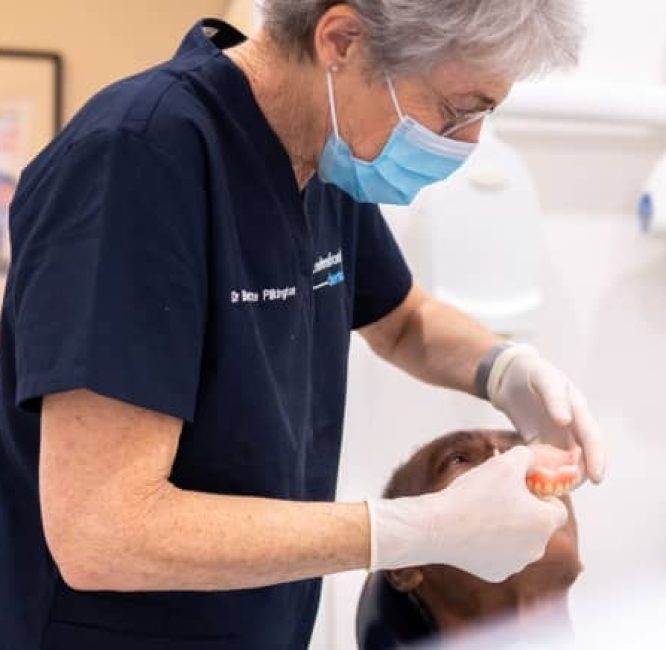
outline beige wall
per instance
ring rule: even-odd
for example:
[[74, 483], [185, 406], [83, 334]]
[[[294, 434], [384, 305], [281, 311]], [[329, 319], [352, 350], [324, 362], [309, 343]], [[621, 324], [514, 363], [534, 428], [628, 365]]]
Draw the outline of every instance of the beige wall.
[[223, 0], [0, 0], [0, 47], [10, 47], [56, 50], [64, 55], [66, 68], [65, 108], [67, 117], [71, 116], [93, 93], [110, 82], [170, 57], [188, 28], [200, 17], [209, 16], [220, 17], [226, 6], [230, 6], [228, 19], [246, 31], [251, 27], [252, 0], [232, 0], [229, 4]]

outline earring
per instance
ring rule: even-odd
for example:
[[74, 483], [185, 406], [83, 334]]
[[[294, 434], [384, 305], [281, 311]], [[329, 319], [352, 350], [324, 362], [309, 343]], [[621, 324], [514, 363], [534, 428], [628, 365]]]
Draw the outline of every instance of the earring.
[[332, 64], [329, 69], [331, 73], [335, 73], [339, 72], [340, 68], [338, 64]]

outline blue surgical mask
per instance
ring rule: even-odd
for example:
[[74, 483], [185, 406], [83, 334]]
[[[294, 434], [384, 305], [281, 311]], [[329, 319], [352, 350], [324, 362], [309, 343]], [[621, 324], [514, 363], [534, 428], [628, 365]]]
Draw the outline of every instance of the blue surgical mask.
[[379, 156], [370, 162], [356, 158], [347, 144], [340, 135], [334, 93], [332, 74], [329, 70], [327, 79], [333, 131], [328, 140], [319, 162], [319, 176], [325, 182], [334, 184], [352, 196], [357, 202], [407, 205], [411, 203], [419, 191], [427, 186], [445, 179], [458, 170], [476, 148], [476, 143], [463, 142], [440, 135], [432, 131], [401, 111], [392, 81], [387, 76], [387, 82], [396, 111], [400, 119]]

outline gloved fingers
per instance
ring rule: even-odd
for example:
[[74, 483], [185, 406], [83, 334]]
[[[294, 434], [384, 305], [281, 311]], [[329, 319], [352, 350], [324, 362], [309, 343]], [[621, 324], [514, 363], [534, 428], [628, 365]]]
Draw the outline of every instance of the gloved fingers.
[[538, 468], [544, 468], [554, 470], [566, 466], [578, 465], [581, 455], [581, 449], [576, 442], [567, 448], [564, 448], [547, 443], [539, 442], [529, 444], [535, 455], [535, 465], [529, 469]]
[[592, 414], [582, 393], [576, 388], [572, 386], [570, 390], [570, 396], [574, 417], [572, 425], [573, 434], [582, 449], [585, 462], [586, 472], [590, 479], [597, 484], [601, 483], [605, 475], [606, 463], [606, 456], [603, 436], [599, 426]]
[[540, 499], [542, 515], [550, 527], [553, 533], [558, 529], [565, 525], [568, 519], [568, 512], [564, 503], [557, 497], [538, 498]]
[[544, 556], [549, 542], [555, 532], [566, 525], [568, 518], [568, 512], [563, 502], [556, 497], [537, 498], [532, 496], [531, 498], [538, 502], [535, 506], [537, 510], [535, 514], [538, 520], [541, 531], [541, 542], [534, 546], [528, 558], [528, 563], [531, 564], [538, 561]]
[[523, 485], [528, 471], [535, 461], [535, 455], [533, 450], [529, 446], [521, 445], [517, 445], [504, 453], [488, 461], [486, 464], [492, 463], [500, 467], [504, 467], [509, 477], [519, 479]]
[[571, 424], [573, 416], [568, 387], [570, 382], [559, 371], [547, 365], [543, 364], [533, 370], [529, 379], [531, 390], [540, 398], [547, 413], [558, 426], [564, 427]]

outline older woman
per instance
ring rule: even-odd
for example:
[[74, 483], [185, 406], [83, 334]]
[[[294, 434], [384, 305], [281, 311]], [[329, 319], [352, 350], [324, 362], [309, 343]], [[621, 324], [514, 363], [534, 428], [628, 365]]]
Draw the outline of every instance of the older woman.
[[2, 319], [0, 433], [0, 637], [6, 647], [27, 650], [118, 649], [304, 648], [316, 617], [321, 575], [345, 570], [446, 564], [490, 580], [501, 580], [542, 555], [550, 536], [567, 518], [562, 503], [537, 500], [524, 487], [530, 452], [520, 447], [470, 472], [446, 492], [398, 500], [333, 504], [343, 418], [349, 332], [358, 329], [378, 354], [423, 381], [476, 394], [505, 412], [524, 436], [582, 446], [587, 476], [600, 482], [605, 467], [599, 433], [579, 392], [533, 349], [506, 345], [450, 306], [436, 302], [416, 286], [375, 204], [381, 202], [408, 203], [420, 188], [453, 174], [473, 149], [484, 117], [502, 101], [516, 77], [575, 62], [580, 32], [572, 0], [446, 0], [411, 2], [400, 0], [266, 0], [264, 28], [250, 41], [222, 22], [206, 21], [193, 27], [172, 61], [111, 86], [93, 99], [24, 173], [11, 210], [13, 256]]

